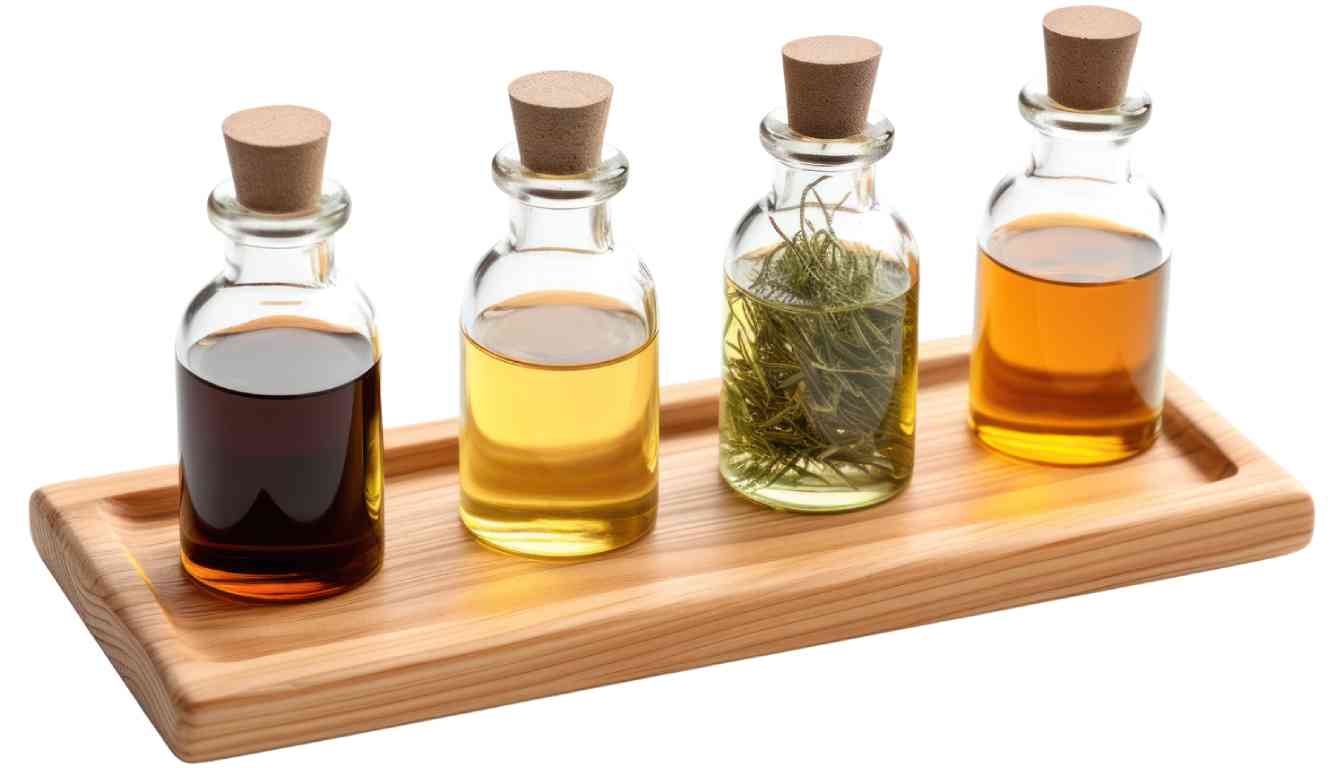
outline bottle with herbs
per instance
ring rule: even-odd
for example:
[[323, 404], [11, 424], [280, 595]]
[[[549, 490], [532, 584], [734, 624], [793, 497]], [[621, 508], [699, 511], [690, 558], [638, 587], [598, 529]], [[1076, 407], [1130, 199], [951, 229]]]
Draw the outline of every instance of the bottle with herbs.
[[795, 40], [782, 48], [788, 106], [765, 116], [760, 127], [761, 143], [777, 162], [772, 190], [742, 218], [732, 238], [724, 268], [725, 311], [720, 426], [720, 472], [739, 493], [772, 507], [803, 512], [835, 512], [868, 506], [898, 494], [908, 486], [913, 468], [917, 374], [918, 259], [914, 240], [903, 220], [877, 203], [873, 166], [892, 149], [893, 124], [868, 108], [881, 50], [875, 42], [858, 37], [824, 36]]

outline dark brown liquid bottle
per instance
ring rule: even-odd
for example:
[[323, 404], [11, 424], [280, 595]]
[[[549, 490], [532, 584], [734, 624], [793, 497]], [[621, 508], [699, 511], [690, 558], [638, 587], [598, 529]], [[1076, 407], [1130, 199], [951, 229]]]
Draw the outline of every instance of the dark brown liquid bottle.
[[177, 367], [180, 450], [180, 496], [182, 563], [195, 579], [226, 592], [262, 599], [313, 597], [339, 592], [364, 580], [377, 569], [382, 557], [382, 487], [379, 370], [370, 342], [358, 334], [289, 328], [281, 316], [262, 329], [214, 334], [192, 346]]
[[340, 186], [320, 178], [329, 122], [318, 112], [296, 107], [267, 107], [234, 114], [223, 125], [235, 181], [218, 186], [208, 202], [211, 221], [232, 240], [225, 271], [195, 296], [183, 319], [177, 342], [181, 560], [186, 573], [205, 587], [230, 596], [261, 601], [294, 601], [334, 595], [354, 587], [376, 573], [383, 559], [383, 450], [380, 408], [379, 353], [372, 309], [358, 288], [335, 274], [333, 236], [349, 216], [349, 198]]

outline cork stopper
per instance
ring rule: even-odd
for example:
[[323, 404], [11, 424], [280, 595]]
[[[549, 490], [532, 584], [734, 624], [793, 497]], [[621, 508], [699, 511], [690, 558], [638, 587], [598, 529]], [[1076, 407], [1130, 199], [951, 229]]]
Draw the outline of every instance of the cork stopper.
[[1047, 14], [1043, 21], [1047, 69], [1048, 93], [1053, 100], [1069, 108], [1079, 110], [1094, 110], [1110, 108], [1121, 102], [1127, 89], [1131, 65], [1141, 25], [1137, 18], [1126, 12], [1106, 7], [1083, 5], [1056, 9]]
[[789, 126], [795, 131], [807, 136], [824, 139], [842, 138], [861, 133], [866, 128], [869, 106], [881, 52], [881, 46], [869, 39], [849, 36], [817, 36], [798, 39], [787, 43], [782, 50]]
[[223, 132], [238, 201], [247, 208], [264, 213], [298, 213], [316, 208], [320, 197], [330, 121], [323, 113], [306, 107], [282, 105], [253, 108], [234, 113], [223, 121]]
[[604, 135], [613, 87], [606, 79], [593, 74], [567, 71], [545, 71], [522, 76], [512, 82], [508, 88], [518, 145], [523, 165], [531, 171], [554, 175], [572, 175], [589, 171], [599, 166]]

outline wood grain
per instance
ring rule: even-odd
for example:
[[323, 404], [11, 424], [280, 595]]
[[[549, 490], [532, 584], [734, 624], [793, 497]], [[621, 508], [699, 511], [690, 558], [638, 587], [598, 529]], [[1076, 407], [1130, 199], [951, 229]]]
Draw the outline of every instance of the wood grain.
[[916, 477], [906, 494], [882, 506], [839, 516], [794, 515], [766, 510], [736, 497], [717, 477], [717, 381], [674, 386], [664, 390], [660, 518], [653, 535], [625, 550], [579, 563], [543, 563], [498, 555], [475, 544], [456, 520], [456, 424], [441, 422], [388, 431], [387, 557], [382, 573], [352, 593], [309, 605], [257, 606], [230, 603], [191, 587], [178, 565], [174, 466], [43, 487], [31, 497], [31, 532], [43, 559], [171, 749], [185, 760], [203, 760], [303, 742], [1265, 558], [1302, 548], [1312, 536], [1314, 513], [1310, 495], [1174, 378], [1168, 378], [1165, 433], [1150, 451], [1121, 465], [1064, 470], [1016, 462], [979, 448], [965, 428], [967, 358], [963, 340], [922, 347]]

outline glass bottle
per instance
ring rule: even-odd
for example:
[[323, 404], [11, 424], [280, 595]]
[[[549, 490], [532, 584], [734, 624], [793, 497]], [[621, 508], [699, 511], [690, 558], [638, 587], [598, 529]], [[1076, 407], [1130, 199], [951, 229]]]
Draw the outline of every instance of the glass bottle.
[[493, 158], [493, 182], [511, 198], [509, 234], [476, 263], [461, 308], [462, 396], [460, 455], [460, 517], [468, 529], [486, 546], [516, 554], [549, 558], [578, 557], [607, 551], [637, 540], [654, 526], [658, 495], [659, 402], [656, 301], [652, 276], [636, 254], [614, 240], [609, 201], [626, 186], [630, 165], [622, 152], [594, 143], [595, 162], [574, 173], [544, 173], [525, 165], [519, 145], [507, 146]]
[[[348, 220], [351, 199], [336, 181], [322, 181], [319, 155], [313, 189], [318, 198], [302, 210], [265, 212], [249, 207], [239, 189], [283, 182], [288, 171], [268, 179], [257, 179], [280, 160], [272, 158], [246, 169], [235, 165], [235, 182], [220, 183], [207, 200], [210, 221], [229, 239], [224, 270], [193, 297], [181, 321], [176, 341], [180, 466], [180, 531], [182, 564], [189, 575], [206, 587], [237, 597], [267, 601], [301, 600], [337, 594], [359, 584], [379, 569], [383, 554], [383, 463], [378, 340], [372, 306], [357, 286], [335, 270], [334, 235]], [[262, 108], [283, 125], [294, 115], [285, 108]]]
[[[970, 425], [981, 442], [1018, 458], [1060, 465], [1102, 464], [1124, 459], [1150, 447], [1160, 430], [1163, 395], [1163, 356], [1170, 250], [1165, 239], [1166, 211], [1158, 195], [1131, 170], [1131, 137], [1150, 120], [1151, 101], [1146, 93], [1126, 89], [1128, 57], [1116, 77], [1114, 105], [1082, 109], [1063, 105], [1045, 84], [1029, 84], [1020, 91], [1018, 108], [1037, 133], [1027, 168], [1002, 180], [993, 192], [979, 235], [976, 308], [970, 378]], [[1138, 21], [1124, 13], [1114, 18], [1130, 25], [1137, 38]], [[1052, 62], [1054, 78], [1070, 75]]]
[[[731, 239], [724, 265], [725, 316], [720, 414], [720, 472], [733, 489], [768, 506], [802, 512], [832, 512], [867, 506], [897, 494], [908, 485], [913, 468], [917, 379], [918, 258], [914, 238], [902, 218], [877, 202], [874, 165], [892, 149], [894, 126], [880, 114], [868, 110], [864, 93], [856, 132], [838, 139], [819, 139], [793, 129], [801, 110], [796, 103], [768, 114], [760, 124], [760, 141], [776, 163], [771, 191], [743, 216]], [[791, 45], [835, 38], [809, 38]]]

